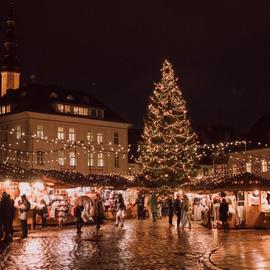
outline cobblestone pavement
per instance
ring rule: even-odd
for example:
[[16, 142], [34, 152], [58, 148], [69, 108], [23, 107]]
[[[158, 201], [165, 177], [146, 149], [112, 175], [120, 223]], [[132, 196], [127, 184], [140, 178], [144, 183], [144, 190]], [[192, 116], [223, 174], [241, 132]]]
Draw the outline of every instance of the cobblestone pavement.
[[218, 232], [221, 245], [217, 250], [212, 253], [210, 259], [214, 265], [219, 267], [221, 269], [241, 270], [243, 269], [247, 270], [252, 269], [261, 270], [266, 269], [270, 269], [270, 232], [266, 230], [232, 230], [226, 233], [220, 231]]
[[110, 222], [103, 226], [98, 237], [95, 236], [93, 227], [85, 227], [81, 235], [77, 237], [75, 228], [51, 228], [41, 231], [37, 231], [30, 233], [28, 239], [23, 239], [15, 238], [13, 242], [6, 247], [2, 247], [0, 251], [0, 268], [5, 270], [12, 269], [62, 269], [142, 269], [203, 269], [202, 264], [198, 262], [203, 254], [217, 245], [218, 241], [218, 235], [216, 231], [212, 231], [194, 223], [192, 229], [179, 230], [175, 227], [168, 227], [167, 220], [163, 219], [154, 223], [150, 220], [136, 221], [138, 220], [130, 220], [126, 221], [124, 228], [113, 227], [113, 223]]

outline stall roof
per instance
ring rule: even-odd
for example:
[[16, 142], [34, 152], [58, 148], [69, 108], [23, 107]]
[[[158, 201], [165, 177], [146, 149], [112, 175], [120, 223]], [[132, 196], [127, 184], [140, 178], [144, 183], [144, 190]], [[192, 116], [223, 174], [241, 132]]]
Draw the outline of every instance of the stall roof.
[[209, 178], [204, 178], [199, 181], [195, 181], [184, 186], [185, 189], [194, 190], [198, 191], [203, 193], [207, 191], [209, 192], [218, 191], [247, 191], [256, 189], [257, 190], [270, 190], [270, 180], [254, 174], [248, 173], [242, 173], [244, 174], [233, 175], [213, 178], [207, 177]]

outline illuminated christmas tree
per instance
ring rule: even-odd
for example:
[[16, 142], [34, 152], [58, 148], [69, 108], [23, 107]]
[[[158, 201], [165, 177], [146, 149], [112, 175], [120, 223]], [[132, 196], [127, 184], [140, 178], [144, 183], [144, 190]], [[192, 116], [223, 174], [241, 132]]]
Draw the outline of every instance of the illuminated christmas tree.
[[173, 182], [182, 183], [195, 173], [195, 164], [198, 158], [197, 149], [197, 136], [193, 131], [187, 115], [186, 103], [178, 86], [174, 71], [169, 61], [165, 60], [161, 69], [162, 75], [161, 82], [155, 85], [155, 89], [152, 95], [151, 94], [146, 118], [144, 122], [144, 131], [142, 136], [142, 140], [139, 145], [139, 149], [140, 157], [138, 161], [142, 168], [143, 175], [146, 179], [164, 182]]

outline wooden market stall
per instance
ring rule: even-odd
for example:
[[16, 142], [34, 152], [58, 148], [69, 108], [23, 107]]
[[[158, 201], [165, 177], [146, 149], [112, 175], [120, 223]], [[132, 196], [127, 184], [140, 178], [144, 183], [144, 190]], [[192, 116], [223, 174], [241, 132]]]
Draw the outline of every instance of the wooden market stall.
[[205, 196], [206, 207], [204, 209], [203, 218], [202, 222], [206, 225], [210, 225], [213, 221], [218, 223], [218, 212], [219, 204], [222, 198], [225, 198], [229, 204], [229, 224], [231, 228], [270, 228], [270, 180], [260, 177], [260, 176], [248, 173], [243, 174], [214, 178], [203, 179], [200, 181], [189, 185], [188, 188], [191, 192], [200, 194]]

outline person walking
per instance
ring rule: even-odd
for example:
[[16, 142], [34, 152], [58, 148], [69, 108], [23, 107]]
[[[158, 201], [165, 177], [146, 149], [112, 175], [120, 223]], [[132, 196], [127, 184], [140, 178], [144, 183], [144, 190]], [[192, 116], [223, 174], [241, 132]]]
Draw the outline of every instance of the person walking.
[[173, 200], [171, 195], [169, 195], [167, 199], [167, 204], [168, 214], [168, 218], [169, 224], [170, 226], [174, 226], [173, 223]]
[[100, 196], [99, 193], [96, 193], [95, 196], [93, 203], [93, 219], [96, 225], [97, 234], [100, 228], [100, 224], [102, 223], [103, 219], [103, 215], [104, 213], [103, 208], [103, 204]]
[[181, 226], [180, 225], [181, 217], [181, 203], [180, 196], [178, 193], [174, 202], [174, 211], [176, 215], [177, 219], [177, 227]]
[[80, 202], [74, 210], [74, 214], [76, 218], [76, 222], [77, 234], [82, 233], [81, 229], [83, 225], [84, 222], [82, 218], [82, 213], [84, 209], [84, 207]]
[[9, 211], [8, 219], [9, 229], [10, 239], [8, 240], [12, 241], [13, 239], [13, 231], [14, 233], [13, 226], [13, 221], [15, 217], [15, 213], [16, 209], [14, 205], [15, 203], [13, 199], [12, 200], [10, 196], [8, 193], [9, 202], [10, 200]]
[[225, 198], [223, 198], [221, 203], [219, 207], [219, 218], [222, 222], [224, 231], [228, 231], [229, 230], [228, 221], [228, 216], [229, 206]]
[[29, 201], [27, 199], [25, 194], [24, 193], [21, 197], [21, 201], [19, 201], [19, 218], [21, 222], [22, 230], [22, 237], [25, 238], [27, 237], [28, 233], [28, 228], [27, 221], [30, 209], [31, 206]]
[[185, 194], [183, 198], [183, 200], [181, 210], [181, 223], [183, 229], [188, 221], [189, 229], [191, 229], [190, 212], [190, 202], [187, 195]]
[[43, 198], [40, 202], [41, 208], [40, 212], [42, 221], [42, 228], [48, 227], [47, 226], [47, 221], [48, 209], [46, 203], [44, 199]]
[[119, 192], [118, 197], [116, 201], [116, 221], [115, 226], [118, 226], [120, 224], [121, 227], [125, 226], [124, 225], [124, 220], [126, 208], [123, 197], [121, 193], [120, 194]]
[[157, 213], [158, 218], [161, 219], [162, 219], [162, 201], [160, 197], [158, 197]]
[[157, 210], [158, 204], [157, 197], [155, 193], [152, 193], [152, 194], [149, 201], [151, 211], [152, 217], [153, 222], [155, 222], [157, 218]]
[[144, 217], [144, 197], [139, 193], [135, 203], [133, 206], [137, 205], [137, 218], [139, 219], [143, 219]]

